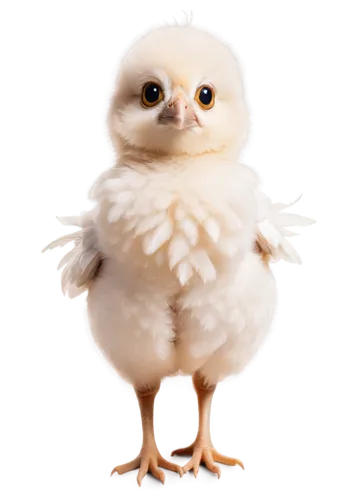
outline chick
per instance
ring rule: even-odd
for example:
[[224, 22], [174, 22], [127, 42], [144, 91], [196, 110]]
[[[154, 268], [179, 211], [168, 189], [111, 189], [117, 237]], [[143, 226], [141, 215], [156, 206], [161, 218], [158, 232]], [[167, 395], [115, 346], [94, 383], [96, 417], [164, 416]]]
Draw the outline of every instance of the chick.
[[[60, 219], [65, 224], [80, 226], [78, 231], [60, 238], [46, 248], [52, 248], [72, 242], [76, 245], [61, 261], [63, 291], [73, 297], [88, 289], [88, 312], [93, 335], [98, 345], [118, 373], [134, 386], [142, 416], [143, 446], [138, 456], [132, 461], [113, 470], [119, 474], [139, 468], [137, 479], [139, 486], [148, 471], [164, 483], [165, 474], [159, 467], [183, 474], [192, 469], [196, 477], [201, 463], [220, 477], [219, 463], [244, 467], [240, 460], [223, 455], [214, 448], [210, 435], [210, 408], [216, 385], [228, 376], [242, 371], [257, 351], [269, 329], [276, 301], [275, 283], [268, 263], [282, 258], [294, 262], [300, 262], [299, 256], [285, 237], [292, 234], [285, 226], [312, 224], [313, 220], [281, 212], [289, 205], [273, 204], [258, 188], [258, 178], [250, 169], [237, 161], [247, 136], [249, 120], [239, 65], [229, 48], [206, 32], [187, 25], [154, 29], [133, 45], [122, 61], [108, 117], [109, 129], [117, 155], [116, 164], [98, 179], [89, 195], [95, 203], [93, 210], [81, 216]], [[154, 400], [163, 378], [176, 374], [191, 374], [199, 405], [199, 427], [196, 439], [190, 446], [176, 450], [171, 454], [192, 456], [183, 468], [164, 459], [157, 448], [153, 427]]]

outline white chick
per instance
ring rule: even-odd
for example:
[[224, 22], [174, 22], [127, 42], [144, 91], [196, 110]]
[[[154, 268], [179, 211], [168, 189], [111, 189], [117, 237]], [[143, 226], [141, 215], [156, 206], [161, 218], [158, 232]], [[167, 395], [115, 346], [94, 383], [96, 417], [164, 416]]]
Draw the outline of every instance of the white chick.
[[[217, 383], [225, 378], [242, 370], [258, 350], [270, 327], [276, 300], [275, 284], [268, 262], [282, 258], [299, 263], [299, 256], [284, 237], [291, 234], [283, 226], [311, 224], [312, 220], [290, 214], [282, 214], [283, 204], [274, 205], [257, 190], [258, 181], [253, 171], [236, 161], [248, 133], [248, 115], [240, 70], [236, 59], [226, 46], [208, 33], [187, 25], [154, 29], [136, 43], [123, 59], [109, 113], [109, 128], [117, 154], [117, 163], [99, 178], [91, 192], [96, 207], [81, 217], [62, 219], [62, 223], [79, 225], [80, 231], [60, 238], [46, 248], [53, 248], [74, 240], [75, 246], [61, 261], [63, 290], [73, 297], [88, 289], [88, 312], [95, 341], [116, 370], [133, 385], [138, 398], [143, 424], [143, 446], [136, 459], [113, 470], [120, 474], [139, 467], [137, 479], [139, 486], [148, 471], [164, 483], [165, 474], [159, 467], [181, 473], [193, 470], [196, 477], [201, 463], [220, 477], [220, 469], [215, 462], [243, 466], [240, 460], [224, 456], [214, 448], [210, 435], [210, 405]], [[153, 432], [153, 404], [162, 379], [178, 373], [192, 375], [199, 406], [199, 427], [197, 437], [189, 447], [177, 450], [173, 454], [190, 455], [191, 459], [183, 468], [167, 461], [159, 453]]]

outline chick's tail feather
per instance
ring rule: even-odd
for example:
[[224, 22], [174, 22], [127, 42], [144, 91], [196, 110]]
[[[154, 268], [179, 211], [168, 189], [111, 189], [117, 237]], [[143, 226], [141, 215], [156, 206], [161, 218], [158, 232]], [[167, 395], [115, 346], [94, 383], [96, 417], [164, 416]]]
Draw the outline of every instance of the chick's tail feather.
[[58, 269], [63, 268], [61, 277], [62, 291], [66, 296], [66, 292], [70, 298], [74, 298], [88, 289], [88, 287], [97, 274], [101, 264], [103, 257], [98, 249], [96, 230], [93, 220], [93, 214], [91, 210], [81, 216], [57, 217], [62, 224], [68, 226], [76, 226], [80, 228], [78, 231], [62, 236], [49, 244], [42, 250], [43, 252], [67, 245], [69, 243], [74, 243], [74, 247], [65, 254], [58, 265]]

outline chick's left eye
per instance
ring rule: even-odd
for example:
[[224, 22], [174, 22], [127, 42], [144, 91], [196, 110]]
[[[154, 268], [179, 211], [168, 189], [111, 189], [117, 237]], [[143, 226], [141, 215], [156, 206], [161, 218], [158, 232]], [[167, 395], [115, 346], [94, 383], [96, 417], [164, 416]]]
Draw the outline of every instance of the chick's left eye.
[[197, 89], [195, 97], [196, 102], [205, 110], [209, 110], [210, 109], [214, 106], [215, 102], [215, 96], [214, 92], [212, 88], [208, 86], [202, 86]]
[[141, 101], [144, 106], [148, 108], [156, 105], [163, 100], [164, 95], [162, 89], [160, 85], [154, 82], [149, 82], [144, 85], [142, 90]]

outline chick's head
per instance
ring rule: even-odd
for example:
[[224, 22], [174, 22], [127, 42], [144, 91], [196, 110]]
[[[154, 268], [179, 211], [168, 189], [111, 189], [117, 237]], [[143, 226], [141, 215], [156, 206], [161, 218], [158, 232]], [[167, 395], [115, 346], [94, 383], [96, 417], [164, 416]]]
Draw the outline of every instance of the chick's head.
[[109, 113], [109, 128], [115, 146], [119, 155], [134, 151], [165, 155], [186, 155], [195, 156], [210, 152], [217, 152], [230, 157], [236, 156], [245, 142], [248, 130], [248, 114], [244, 96], [241, 72], [237, 61], [228, 47], [211, 35], [192, 26], [173, 26], [152, 30], [131, 47], [123, 59]]

